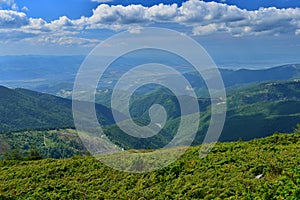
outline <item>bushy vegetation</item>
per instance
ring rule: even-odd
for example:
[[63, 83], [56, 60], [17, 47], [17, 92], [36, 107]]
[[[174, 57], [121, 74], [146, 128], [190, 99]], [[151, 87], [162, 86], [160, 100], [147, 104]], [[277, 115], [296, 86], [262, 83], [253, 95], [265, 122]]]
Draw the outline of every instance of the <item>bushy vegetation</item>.
[[210, 154], [202, 159], [198, 158], [200, 147], [190, 147], [187, 152], [177, 161], [165, 168], [153, 172], [140, 174], [128, 173], [114, 170], [100, 163], [92, 157], [76, 157], [61, 160], [49, 159], [34, 161], [13, 161], [5, 160], [0, 162], [0, 199], [300, 199], [300, 124], [294, 134], [276, 134], [263, 139], [257, 139], [247, 142], [217, 143]]
[[13, 160], [31, 160], [43, 158], [67, 158], [71, 157], [75, 155], [86, 155], [87, 153], [78, 136], [76, 131], [71, 129], [56, 129], [58, 130], [38, 131], [28, 131], [5, 133], [0, 135], [0, 159]]

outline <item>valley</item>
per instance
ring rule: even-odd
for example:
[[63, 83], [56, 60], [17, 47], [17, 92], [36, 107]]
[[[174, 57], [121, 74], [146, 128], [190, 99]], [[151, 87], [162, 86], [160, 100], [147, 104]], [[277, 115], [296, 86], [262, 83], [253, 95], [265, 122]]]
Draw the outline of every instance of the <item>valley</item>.
[[[271, 77], [265, 74], [275, 70], [274, 78], [282, 74], [288, 80], [264, 81], [258, 81], [257, 76], [253, 82], [240, 84], [238, 83], [227, 87], [228, 94], [227, 99], [227, 114], [224, 128], [219, 141], [234, 141], [241, 140], [246, 141], [258, 138], [269, 136], [276, 132], [283, 133], [293, 132], [296, 124], [300, 122], [300, 82], [297, 75], [295, 66], [285, 66], [267, 70], [252, 71], [247, 73], [254, 74], [264, 74], [260, 77]], [[0, 123], [0, 130], [3, 134], [4, 139], [1, 155], [19, 148], [24, 154], [33, 148], [37, 148], [45, 158], [50, 157], [59, 158], [70, 157], [85, 149], [79, 141], [78, 135], [74, 132], [72, 137], [77, 138], [71, 141], [76, 143], [76, 147], [67, 154], [67, 156], [62, 156], [62, 151], [56, 156], [45, 153], [44, 147], [40, 146], [41, 142], [35, 145], [35, 139], [29, 134], [32, 130], [34, 135], [39, 135], [40, 141], [44, 134], [48, 135], [56, 130], [61, 130], [56, 133], [69, 132], [67, 128], [75, 129], [72, 116], [72, 101], [64, 98], [25, 89], [10, 89], [2, 86], [0, 89], [1, 94], [0, 99], [0, 110], [3, 114]], [[161, 148], [170, 142], [176, 133], [180, 119], [180, 111], [178, 102], [172, 92], [163, 88], [157, 87], [150, 91], [145, 90], [137, 91], [131, 99], [130, 113], [136, 122], [142, 125], [147, 125], [150, 119], [148, 111], [152, 104], [161, 104], [166, 108], [168, 116], [167, 122], [160, 132], [156, 136], [146, 139], [140, 138], [136, 138], [125, 133], [115, 124], [110, 108], [100, 104], [96, 104], [98, 118], [103, 126], [103, 130], [109, 140], [124, 149], [156, 149]], [[200, 122], [198, 132], [192, 145], [197, 145], [201, 144], [206, 133], [210, 118], [210, 98], [198, 98], [200, 110]], [[29, 142], [28, 146], [17, 145], [6, 141], [22, 141], [24, 136]], [[109, 92], [104, 95], [96, 102], [110, 102], [110, 94]], [[60, 140], [53, 146], [61, 145], [69, 140]], [[69, 152], [68, 145], [62, 145], [62, 148]], [[286, 74], [282, 73], [283, 70], [291, 70]]]

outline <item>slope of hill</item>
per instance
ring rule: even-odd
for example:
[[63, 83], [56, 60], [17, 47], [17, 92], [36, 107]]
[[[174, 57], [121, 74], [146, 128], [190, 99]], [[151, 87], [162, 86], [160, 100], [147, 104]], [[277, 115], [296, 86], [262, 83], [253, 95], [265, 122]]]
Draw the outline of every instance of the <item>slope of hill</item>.
[[[258, 85], [234, 92], [228, 96], [228, 110], [225, 125], [219, 141], [235, 141], [240, 139], [247, 140], [268, 136], [277, 131], [282, 132], [291, 132], [294, 125], [300, 121], [300, 83], [297, 79], [293, 81], [275, 82], [262, 83]], [[66, 99], [22, 89], [18, 89], [12, 90], [1, 86], [0, 91], [0, 110], [2, 114], [0, 120], [0, 131], [7, 131], [25, 129], [52, 128], [73, 127], [71, 101]], [[136, 138], [124, 133], [114, 124], [110, 109], [97, 104], [98, 116], [103, 124], [109, 125], [103, 128], [109, 138], [117, 144], [126, 149], [131, 149], [160, 148], [169, 143], [177, 131], [180, 113], [176, 99], [168, 90], [159, 90], [145, 94], [141, 97], [137, 96], [132, 99], [132, 104], [131, 113], [140, 123], [145, 124], [149, 123], [149, 107], [154, 104], [163, 104], [169, 114], [167, 123], [161, 132], [157, 135], [153, 137], [144, 139]], [[198, 133], [195, 140], [194, 145], [200, 144], [207, 129], [210, 117], [209, 114], [209, 99], [199, 99], [201, 114], [201, 122]]]
[[276, 131], [281, 132], [290, 132], [293, 130], [293, 126], [300, 120], [300, 80], [293, 80], [295, 81], [277, 82], [273, 82], [263, 83], [257, 86], [236, 92], [228, 96], [227, 100], [228, 104], [228, 111], [224, 129], [221, 136], [221, 141], [229, 141], [241, 139], [248, 140], [253, 138], [264, 137], [272, 134]]
[[[11, 89], [4, 87], [0, 86], [0, 132], [7, 131], [27, 129], [36, 129], [40, 128], [44, 129], [51, 128], [74, 127], [72, 112], [72, 101], [67, 99], [23, 89]], [[107, 124], [112, 124], [113, 120], [110, 109], [98, 104], [96, 107], [98, 116], [102, 123]]]
[[58, 130], [31, 131], [9, 132], [0, 134], [0, 159], [14, 159], [18, 158], [20, 159], [24, 159], [28, 156], [30, 156], [30, 152], [34, 150], [36, 152], [43, 158], [67, 158], [71, 157], [75, 155], [87, 155], [88, 153], [82, 143], [75, 130], [71, 129], [56, 129]]
[[150, 173], [136, 174], [117, 171], [105, 166], [91, 157], [74, 157], [70, 159], [60, 160], [48, 159], [37, 161], [0, 161], [0, 199], [300, 199], [300, 161], [299, 157], [300, 149], [300, 134], [298, 130], [296, 134], [276, 134], [267, 138], [246, 142], [218, 143], [209, 155], [201, 159], [199, 157], [199, 147], [192, 147], [178, 160], [165, 168]]
[[[228, 96], [227, 101], [228, 107], [225, 125], [219, 140], [224, 141], [250, 140], [254, 138], [259, 138], [269, 136], [276, 132], [289, 132], [293, 131], [294, 125], [300, 121], [300, 81], [296, 80], [292, 81], [282, 81], [262, 83], [233, 93]], [[180, 121], [178, 117], [180, 114], [180, 110], [178, 110], [178, 102], [175, 101], [176, 98], [170, 93], [158, 89], [157, 91], [148, 93], [142, 97], [136, 97], [133, 101], [132, 116], [144, 121], [147, 125], [149, 121], [148, 111], [150, 106], [154, 104], [162, 104], [166, 109], [168, 114], [170, 115], [166, 124], [162, 131], [154, 137], [145, 139], [135, 138], [123, 133], [117, 126], [113, 125], [105, 128], [106, 133], [111, 140], [125, 148], [132, 148], [137, 149], [142, 148], [159, 148], [169, 143], [173, 137], [177, 132], [178, 125]], [[193, 144], [196, 145], [201, 143], [206, 133], [210, 118], [210, 100], [203, 98], [198, 100], [200, 107], [200, 114], [201, 120], [198, 133]]]

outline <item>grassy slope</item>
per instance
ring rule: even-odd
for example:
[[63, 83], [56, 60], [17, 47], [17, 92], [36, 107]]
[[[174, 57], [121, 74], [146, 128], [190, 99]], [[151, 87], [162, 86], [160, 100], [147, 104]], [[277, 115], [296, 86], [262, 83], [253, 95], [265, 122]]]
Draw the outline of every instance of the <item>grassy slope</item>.
[[[186, 154], [174, 163], [163, 169], [150, 173], [138, 174], [126, 173], [113, 170], [96, 161], [91, 157], [74, 157], [70, 159], [61, 160], [47, 159], [39, 161], [20, 162], [14, 161], [0, 161], [0, 199], [201, 199], [224, 198], [241, 199], [300, 199], [300, 133], [287, 135], [276, 134], [270, 137], [248, 142], [218, 143], [210, 154], [201, 160], [198, 156], [199, 147], [191, 147]], [[263, 174], [262, 179], [254, 179], [258, 174]]]

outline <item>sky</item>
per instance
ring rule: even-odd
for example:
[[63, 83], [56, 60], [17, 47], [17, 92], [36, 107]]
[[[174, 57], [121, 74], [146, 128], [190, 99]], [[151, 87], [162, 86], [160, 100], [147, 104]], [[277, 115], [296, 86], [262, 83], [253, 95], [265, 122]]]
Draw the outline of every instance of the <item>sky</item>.
[[271, 65], [300, 62], [300, 0], [224, 0], [212, 1], [190, 0], [186, 1], [174, 0], [146, 0], [142, 1], [132, 0], [0, 0], [0, 55], [25, 55], [29, 54], [40, 55], [86, 55], [100, 42], [121, 31], [130, 30], [133, 34], [143, 27], [163, 27], [183, 32], [197, 41], [203, 46], [217, 63], [229, 67], [267, 67]]

